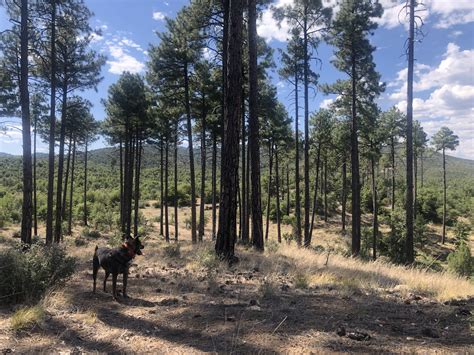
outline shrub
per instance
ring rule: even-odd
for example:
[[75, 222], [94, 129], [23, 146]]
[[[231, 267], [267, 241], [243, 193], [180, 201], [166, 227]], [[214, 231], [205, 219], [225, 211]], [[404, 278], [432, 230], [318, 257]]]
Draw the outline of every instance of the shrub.
[[155, 208], [160, 208], [161, 207], [161, 203], [157, 201], [158, 202], [155, 202], [151, 205]]
[[280, 246], [280, 244], [273, 240], [269, 240], [266, 245], [266, 250], [270, 253], [276, 253], [278, 250]]
[[87, 244], [87, 240], [84, 238], [79, 236], [75, 238], [74, 242], [75, 246], [79, 247], [82, 246], [86, 245]]
[[45, 247], [39, 244], [33, 244], [28, 251], [21, 251], [17, 249], [9, 249], [0, 255], [0, 298], [2, 302], [13, 303], [38, 300], [50, 288], [62, 282], [70, 276], [71, 276], [75, 268], [75, 259], [67, 256], [65, 251], [62, 247], [54, 245], [49, 247]]
[[186, 229], [190, 230], [191, 228], [192, 221], [191, 217], [188, 217], [184, 219], [185, 227]]
[[97, 239], [101, 237], [101, 233], [99, 231], [95, 230], [91, 230], [87, 227], [85, 227], [82, 231], [82, 235], [83, 237]]
[[473, 262], [471, 254], [470, 249], [467, 244], [462, 242], [456, 249], [455, 251], [449, 254], [447, 258], [448, 264], [448, 269], [452, 272], [461, 276], [471, 276], [473, 272]]
[[180, 253], [180, 244], [176, 243], [174, 244], [167, 244], [164, 248], [163, 250], [166, 257], [171, 258], [179, 258], [181, 254]]
[[281, 221], [281, 223], [287, 225], [291, 225], [295, 224], [296, 220], [295, 216], [291, 215], [283, 215]]
[[463, 242], [467, 242], [468, 240], [471, 229], [471, 227], [467, 224], [461, 221], [458, 221], [455, 226], [454, 231], [455, 236], [457, 244], [461, 244]]
[[220, 263], [219, 259], [213, 249], [201, 249], [196, 255], [196, 261], [198, 265], [205, 268], [209, 271], [217, 269]]
[[308, 275], [301, 273], [299, 273], [295, 275], [294, 280], [295, 288], [303, 289], [307, 289], [309, 285], [309, 280]]

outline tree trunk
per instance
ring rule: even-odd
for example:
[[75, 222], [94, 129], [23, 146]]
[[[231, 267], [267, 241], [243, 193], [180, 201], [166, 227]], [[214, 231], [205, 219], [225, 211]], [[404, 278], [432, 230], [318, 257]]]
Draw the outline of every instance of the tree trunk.
[[50, 107], [49, 143], [48, 172], [47, 212], [46, 227], [46, 244], [48, 245], [53, 242], [53, 213], [54, 195], [55, 153], [55, 139], [56, 107], [56, 0], [51, 1], [51, 47], [50, 52], [51, 70]]
[[73, 199], [74, 179], [75, 168], [76, 148], [76, 141], [75, 137], [73, 141], [72, 156], [71, 179], [71, 182], [69, 194], [69, 204], [68, 225], [68, 235], [72, 235], [72, 213]]
[[[242, 46], [243, 0], [229, 0], [229, 16], [227, 56], [227, 62], [225, 66], [226, 78], [224, 126], [224, 130], [221, 153], [221, 192], [219, 208], [219, 228], [215, 248], [217, 255], [231, 262], [235, 261], [234, 250], [236, 238], [237, 198], [237, 180], [239, 165], [239, 137], [241, 114], [242, 74], [241, 70], [242, 64]], [[249, 21], [250, 33], [254, 26]], [[255, 4], [254, 0], [250, 0], [251, 3]]]
[[191, 230], [192, 242], [195, 243], [197, 242], [196, 229], [196, 198], [195, 175], [194, 160], [193, 143], [192, 132], [191, 113], [189, 93], [189, 78], [188, 67], [186, 62], [184, 69], [184, 84], [185, 100], [186, 112], [187, 134], [188, 138], [189, 160], [190, 174], [191, 196]]
[[174, 189], [175, 193], [174, 194], [174, 218], [175, 235], [174, 237], [176, 242], [178, 239], [179, 233], [179, 229], [178, 206], [178, 197], [177, 193], [178, 187], [178, 124], [177, 122], [176, 127], [174, 143]]
[[395, 183], [396, 185], [395, 176], [395, 146], [394, 139], [395, 138], [391, 137], [391, 145], [390, 143], [391, 149], [391, 164], [392, 172], [391, 177], [392, 181], [391, 182], [391, 206], [392, 214], [395, 208], [395, 187], [396, 189]]
[[123, 151], [123, 146], [122, 139], [120, 139], [119, 144], [119, 151], [120, 159], [119, 157], [120, 165], [120, 218], [121, 230], [123, 233], [124, 229], [124, 182], [124, 178]]
[[270, 140], [269, 145], [269, 177], [267, 190], [267, 194], [266, 223], [265, 240], [268, 240], [269, 228], [270, 221], [269, 216], [270, 216], [271, 196], [272, 172], [273, 158], [273, 144], [272, 140]]
[[351, 178], [352, 200], [352, 256], [358, 256], [360, 252], [361, 234], [361, 223], [360, 200], [360, 188], [359, 165], [358, 133], [358, 127], [356, 105], [356, 85], [357, 81], [356, 74], [356, 69], [355, 48], [352, 48], [353, 53], [352, 58], [352, 73], [351, 77], [352, 91], [351, 118]]
[[[163, 141], [163, 137], [160, 142], [160, 235], [163, 236], [164, 234], [164, 181], [164, 168]], [[175, 193], [176, 195], [176, 190]]]
[[206, 114], [204, 111], [202, 115], [201, 130], [201, 177], [200, 206], [199, 229], [198, 240], [202, 243], [203, 239], [205, 228], [205, 190], [206, 168]]
[[444, 146], [442, 151], [443, 159], [443, 211], [442, 232], [442, 244], [446, 243], [445, 242], [446, 236], [446, 225], [447, 205], [447, 193], [446, 172], [446, 165], [445, 154], [445, 150]]
[[34, 145], [33, 166], [33, 183], [34, 181], [33, 197], [34, 229], [34, 236], [38, 236], [38, 231], [37, 210], [37, 173], [36, 175], [37, 169], [37, 153], [36, 149], [37, 127], [37, 118], [36, 116], [34, 123]]
[[[309, 234], [309, 242], [311, 242], [313, 230], [314, 228], [315, 216], [317, 212], [317, 201], [318, 187], [319, 177], [320, 165], [320, 161], [321, 143], [318, 144], [318, 145], [316, 161], [316, 171], [315, 186], [313, 204], [313, 208], [311, 222]], [[307, 246], [306, 243], [305, 246]]]
[[138, 236], [139, 212], [140, 188], [140, 180], [142, 149], [142, 142], [140, 138], [137, 138], [136, 147], [136, 155], [135, 153], [136, 158], [135, 165], [136, 163], [135, 174], [135, 185], [134, 206], [134, 237]]
[[413, 207], [414, 205], [413, 216], [414, 220], [416, 220], [417, 207], [417, 203], [418, 181], [418, 157], [417, 150], [415, 147], [414, 152], [414, 160], [413, 164], [414, 168], [414, 190], [413, 194], [414, 200]]
[[325, 152], [324, 157], [324, 221], [327, 222], [328, 222], [328, 208], [327, 191], [328, 193], [327, 184], [327, 152]]
[[407, 101], [406, 156], [406, 202], [405, 206], [406, 214], [406, 228], [407, 232], [405, 249], [406, 253], [406, 262], [410, 264], [414, 262], [414, 250], [413, 231], [414, 227], [413, 204], [413, 139], [412, 135], [413, 123], [413, 83], [414, 49], [414, 42], [415, 0], [409, 0], [409, 27], [408, 50], [408, 64], [407, 87]]
[[302, 241], [301, 240], [302, 236], [301, 229], [301, 211], [300, 188], [300, 167], [299, 144], [299, 113], [298, 90], [298, 69], [296, 65], [295, 72], [295, 131], [295, 206], [296, 228], [296, 240], [298, 245], [301, 245]]
[[286, 190], [287, 194], [286, 209], [286, 215], [289, 216], [290, 214], [290, 189], [289, 170], [289, 166], [287, 161], [286, 168]]
[[372, 233], [373, 231], [372, 240], [373, 260], [376, 260], [377, 256], [377, 247], [376, 247], [378, 232], [378, 204], [377, 191], [376, 180], [375, 163], [375, 159], [371, 156], [371, 168], [372, 184], [373, 214], [373, 218]]
[[84, 162], [84, 185], [83, 206], [83, 222], [84, 226], [88, 226], [88, 218], [87, 203], [88, 173], [88, 143], [86, 139], [85, 143]]
[[67, 92], [68, 88], [67, 83], [68, 80], [66, 76], [63, 78], [62, 97], [61, 127], [60, 132], [59, 147], [58, 160], [57, 183], [56, 206], [56, 216], [54, 238], [54, 242], [59, 243], [62, 239], [62, 196], [64, 164], [64, 156], [65, 134], [66, 123], [67, 101]]
[[309, 158], [309, 91], [308, 93], [309, 85], [309, 69], [308, 46], [308, 36], [307, 23], [308, 19], [307, 10], [307, 2], [304, 6], [303, 31], [303, 39], [304, 65], [303, 69], [304, 81], [304, 191], [304, 232], [304, 245], [309, 246], [311, 242], [309, 235], [310, 219], [309, 221], [310, 203]]
[[247, 190], [246, 167], [246, 133], [245, 110], [245, 90], [242, 90], [242, 125], [241, 130], [242, 142], [241, 146], [242, 164], [242, 197], [240, 226], [241, 232], [241, 240], [243, 244], [248, 244], [249, 238], [247, 226], [248, 216]]
[[275, 146], [275, 167], [276, 177], [275, 175], [276, 181], [276, 208], [277, 230], [277, 239], [280, 244], [281, 242], [281, 232], [280, 211], [280, 188], [279, 167], [278, 147], [276, 146]]
[[22, 161], [23, 179], [23, 192], [22, 211], [21, 234], [21, 239], [22, 243], [31, 244], [32, 220], [32, 172], [31, 149], [31, 128], [29, 102], [28, 77], [28, 0], [21, 0], [21, 10], [20, 59], [20, 98], [21, 106], [22, 128], [23, 157]]
[[256, 0], [249, 0], [248, 5], [248, 34], [249, 56], [249, 142], [251, 170], [252, 228], [252, 245], [258, 250], [263, 251], [264, 247], [262, 219], [261, 192], [260, 171], [260, 138], [258, 114], [258, 78], [257, 55], [257, 32], [256, 23], [257, 19], [256, 4]]
[[342, 167], [342, 210], [341, 214], [342, 226], [342, 231], [346, 231], [346, 210], [347, 192], [346, 188], [347, 174], [347, 169], [346, 156], [344, 155]]
[[420, 176], [421, 180], [420, 183], [420, 187], [423, 188], [424, 180], [424, 165], [423, 167], [424, 160], [423, 151], [421, 151], [420, 154]]
[[72, 134], [69, 139], [67, 158], [66, 165], [66, 171], [64, 181], [64, 188], [62, 200], [62, 221], [66, 220], [66, 214], [68, 186], [70, 170], [70, 166], [72, 149]]
[[165, 188], [164, 186], [165, 199], [164, 203], [165, 209], [164, 213], [165, 215], [165, 238], [166, 242], [170, 242], [169, 225], [169, 215], [168, 211], [169, 191], [168, 185], [169, 169], [169, 141], [168, 137], [166, 137], [165, 148]]
[[216, 222], [217, 212], [216, 205], [217, 171], [217, 134], [214, 129], [213, 133], [212, 158], [212, 240], [215, 240], [216, 236]]

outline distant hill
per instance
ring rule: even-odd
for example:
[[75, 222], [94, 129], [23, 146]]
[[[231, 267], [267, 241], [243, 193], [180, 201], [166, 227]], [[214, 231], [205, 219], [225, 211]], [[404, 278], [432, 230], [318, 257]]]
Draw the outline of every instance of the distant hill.
[[[448, 179], [471, 181], [474, 183], [474, 160], [458, 158], [448, 155], [446, 160], [447, 168], [447, 175]], [[442, 178], [442, 155], [437, 152], [428, 152], [424, 159], [424, 179], [427, 181], [440, 181]], [[115, 147], [108, 147], [89, 151], [89, 163], [110, 166], [119, 164], [119, 149]], [[160, 154], [158, 148], [154, 146], [146, 145], [144, 148], [144, 153], [142, 165], [145, 168], [160, 167]], [[178, 149], [178, 160], [180, 168], [187, 168], [189, 164], [188, 147], [179, 146]], [[0, 169], [3, 160], [20, 160], [22, 157], [0, 152]], [[398, 166], [397, 171], [401, 176], [404, 171], [404, 159], [401, 152], [399, 153], [397, 163]], [[200, 159], [200, 152], [199, 148], [195, 148], [195, 160], [197, 165], [196, 170], [199, 171]], [[169, 152], [169, 161], [172, 165], [174, 150], [171, 148]], [[47, 154], [43, 153], [38, 153], [38, 160], [47, 159]], [[211, 151], [210, 147], [207, 152], [207, 157], [210, 167]], [[262, 166], [266, 167], [267, 156], [262, 156]], [[78, 152], [78, 161], [82, 160], [83, 152]]]

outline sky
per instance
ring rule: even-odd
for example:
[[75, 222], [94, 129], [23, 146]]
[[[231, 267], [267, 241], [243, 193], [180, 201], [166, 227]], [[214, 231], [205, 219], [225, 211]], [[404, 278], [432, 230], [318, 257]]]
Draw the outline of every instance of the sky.
[[[423, 36], [415, 47], [414, 118], [420, 121], [426, 132], [431, 136], [443, 126], [451, 128], [460, 138], [460, 145], [452, 155], [474, 160], [474, 0], [424, 0], [425, 10], [418, 14], [424, 19]], [[94, 15], [90, 22], [93, 28], [100, 30], [101, 34], [94, 37], [91, 47], [107, 56], [107, 61], [102, 70], [103, 79], [96, 91], [90, 90], [81, 94], [93, 103], [93, 114], [97, 120], [104, 120], [105, 114], [101, 99], [107, 97], [107, 88], [117, 80], [123, 71], [144, 74], [150, 45], [160, 43], [156, 32], [165, 31], [165, 17], [173, 17], [189, 1], [183, 0], [84, 0]], [[377, 101], [383, 110], [395, 105], [406, 112], [406, 89], [407, 65], [404, 47], [407, 35], [406, 22], [402, 10], [404, 0], [379, 0], [385, 9], [382, 18], [375, 20], [380, 25], [371, 38], [372, 44], [377, 48], [373, 56], [387, 88]], [[279, 26], [272, 16], [273, 10], [269, 8], [262, 11], [257, 31], [274, 50], [275, 69], [269, 74], [278, 90], [278, 97], [286, 106], [291, 116], [294, 110], [291, 100], [291, 86], [279, 77], [276, 71], [280, 65], [280, 49], [285, 50], [289, 24], [283, 23]], [[313, 63], [313, 69], [320, 74], [320, 83], [331, 83], [345, 76], [332, 66], [331, 59], [335, 49], [322, 42], [317, 49], [317, 55], [323, 64]], [[13, 119], [5, 135], [0, 133], [0, 152], [21, 154], [21, 134], [19, 122]], [[310, 110], [314, 112], [322, 107], [326, 108], [334, 100], [334, 96], [324, 96], [321, 92], [313, 91], [310, 98]], [[3, 9], [0, 8], [0, 31], [10, 27]], [[273, 0], [273, 7], [279, 7], [291, 4], [293, 0]], [[98, 148], [106, 144], [100, 139], [92, 148]], [[39, 151], [47, 152], [46, 144], [40, 143]], [[337, 0], [322, 0], [329, 6], [335, 4]]]

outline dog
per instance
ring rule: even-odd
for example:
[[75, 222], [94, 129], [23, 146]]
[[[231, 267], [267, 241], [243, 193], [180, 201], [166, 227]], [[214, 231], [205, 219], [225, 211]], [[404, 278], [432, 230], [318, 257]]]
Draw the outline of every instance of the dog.
[[113, 296], [114, 300], [117, 300], [116, 282], [119, 274], [123, 274], [123, 297], [126, 298], [128, 297], [126, 292], [129, 268], [132, 261], [136, 255], [143, 255], [142, 250], [144, 247], [138, 236], [134, 238], [130, 236], [128, 236], [120, 248], [100, 248], [96, 246], [93, 258], [93, 294], [96, 290], [96, 281], [99, 268], [102, 267], [105, 271], [105, 277], [103, 283], [103, 289], [106, 293], [106, 283], [110, 274], [112, 274], [113, 290]]

